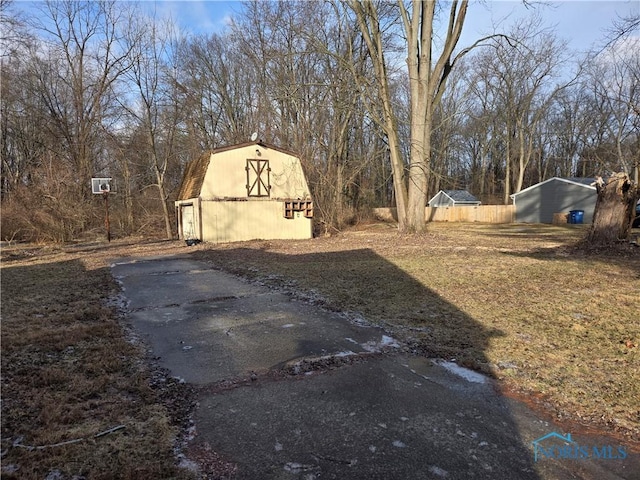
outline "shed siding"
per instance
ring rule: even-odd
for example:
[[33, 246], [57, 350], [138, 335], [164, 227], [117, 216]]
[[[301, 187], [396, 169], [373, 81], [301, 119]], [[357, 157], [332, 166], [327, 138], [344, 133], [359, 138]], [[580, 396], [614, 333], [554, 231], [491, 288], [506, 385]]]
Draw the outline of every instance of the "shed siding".
[[193, 238], [214, 242], [229, 242], [259, 239], [312, 239], [312, 219], [305, 217], [303, 212], [293, 211], [293, 218], [285, 218], [284, 200], [311, 200], [309, 190], [299, 158], [295, 154], [258, 142], [213, 151], [203, 155], [188, 167], [181, 188], [181, 195], [175, 203], [179, 237], [184, 239]]
[[259, 239], [307, 239], [312, 237], [312, 219], [304, 217], [301, 212], [296, 212], [293, 219], [284, 219], [284, 205], [283, 201], [263, 200], [249, 200], [247, 201], [202, 201], [202, 240], [213, 242], [229, 242]]
[[454, 206], [454, 201], [443, 192], [441, 191], [427, 204], [432, 207], [447, 207]]
[[[253, 145], [241, 148], [212, 154], [207, 172], [205, 176], [200, 195], [203, 200], [210, 200], [224, 198], [247, 198], [247, 173], [245, 169], [247, 159], [269, 160], [269, 182], [271, 186], [270, 197], [275, 199], [290, 198], [305, 198], [310, 196], [309, 189], [300, 162], [296, 157], [258, 145]], [[260, 156], [256, 155], [256, 150], [260, 150]]]
[[584, 223], [592, 223], [596, 199], [595, 189], [585, 187], [559, 180], [554, 180], [540, 185], [514, 197], [514, 203], [516, 207], [516, 221], [527, 223], [552, 223], [554, 213], [567, 213], [572, 210], [584, 210]]

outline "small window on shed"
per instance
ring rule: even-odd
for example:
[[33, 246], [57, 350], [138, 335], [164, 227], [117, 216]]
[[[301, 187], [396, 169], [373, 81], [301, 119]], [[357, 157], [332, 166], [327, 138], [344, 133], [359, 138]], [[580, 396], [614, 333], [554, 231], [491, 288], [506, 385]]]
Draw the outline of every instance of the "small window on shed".
[[247, 175], [247, 195], [250, 197], [268, 197], [270, 194], [270, 169], [268, 160], [260, 159], [247, 159], [246, 169]]

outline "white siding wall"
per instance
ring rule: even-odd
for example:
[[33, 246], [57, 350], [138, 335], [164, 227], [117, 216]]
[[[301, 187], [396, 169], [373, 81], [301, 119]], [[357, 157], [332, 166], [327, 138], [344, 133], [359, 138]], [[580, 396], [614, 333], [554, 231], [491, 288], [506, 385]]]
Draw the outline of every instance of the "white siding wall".
[[303, 216], [302, 212], [295, 212], [293, 220], [284, 218], [284, 207], [283, 202], [270, 200], [251, 200], [247, 201], [202, 201], [202, 212], [203, 240], [213, 242], [224, 242], [243, 241], [257, 239], [306, 239], [312, 237], [312, 220]]
[[[247, 197], [247, 173], [245, 169], [247, 159], [269, 160], [271, 193], [270, 198], [308, 198], [310, 193], [299, 159], [291, 155], [257, 145], [245, 147], [222, 152], [212, 155], [208, 170], [201, 191], [201, 199], [206, 200], [225, 198], [240, 198]], [[256, 150], [261, 154], [257, 155]]]

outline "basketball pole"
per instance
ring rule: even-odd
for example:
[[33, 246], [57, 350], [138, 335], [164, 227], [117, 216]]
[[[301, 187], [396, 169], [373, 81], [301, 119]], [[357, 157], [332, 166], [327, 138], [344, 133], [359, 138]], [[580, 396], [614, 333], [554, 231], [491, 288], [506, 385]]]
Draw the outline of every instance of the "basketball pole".
[[109, 191], [105, 190], [103, 193], [103, 195], [105, 202], [105, 223], [107, 238], [107, 239], [110, 244], [111, 238], [110, 229], [109, 208]]

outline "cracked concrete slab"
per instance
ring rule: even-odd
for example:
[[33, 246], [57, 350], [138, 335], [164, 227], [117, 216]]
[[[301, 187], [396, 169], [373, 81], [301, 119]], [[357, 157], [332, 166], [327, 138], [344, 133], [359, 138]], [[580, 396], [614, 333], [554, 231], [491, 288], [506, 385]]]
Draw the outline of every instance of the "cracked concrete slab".
[[[508, 479], [639, 479], [640, 457], [633, 451], [625, 458], [555, 458], [534, 462], [534, 441], [553, 431], [563, 431], [516, 401], [498, 395], [490, 379], [450, 363], [409, 355], [380, 328], [352, 323], [338, 313], [330, 312], [183, 257], [148, 258], [116, 261], [111, 268], [128, 301], [128, 316], [137, 332], [146, 339], [158, 362], [173, 374], [198, 387], [198, 406], [194, 414], [196, 438], [191, 443], [213, 449], [224, 460], [236, 465], [238, 479]], [[582, 445], [596, 446], [611, 445], [612, 439], [575, 434], [574, 439]], [[214, 478], [203, 472], [200, 478]]]
[[229, 273], [203, 268], [199, 263], [178, 258], [160, 260], [117, 262], [112, 267], [114, 276], [123, 285], [130, 312], [129, 316], [136, 330], [148, 339], [160, 364], [188, 382], [196, 384], [206, 384], [252, 372], [261, 372], [282, 367], [303, 358], [331, 355], [345, 355], [376, 351], [394, 344], [381, 328], [351, 324], [340, 314], [323, 310], [309, 304], [294, 300], [290, 296], [244, 282]]

